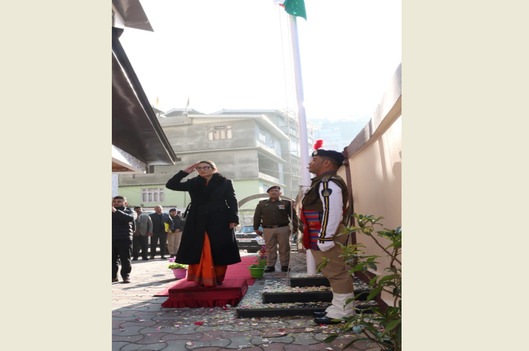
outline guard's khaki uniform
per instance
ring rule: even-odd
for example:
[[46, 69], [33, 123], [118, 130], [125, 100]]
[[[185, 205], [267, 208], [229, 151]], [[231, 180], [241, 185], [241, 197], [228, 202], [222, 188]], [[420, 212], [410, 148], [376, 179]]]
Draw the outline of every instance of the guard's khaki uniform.
[[[348, 235], [338, 235], [344, 226], [344, 218], [347, 201], [347, 187], [342, 178], [336, 175], [336, 172], [328, 172], [312, 179], [311, 187], [305, 195], [302, 201], [302, 218], [306, 227], [304, 235], [304, 243], [306, 248], [310, 248], [318, 266], [325, 257], [329, 260], [328, 264], [321, 270], [324, 276], [329, 280], [333, 295], [332, 305], [326, 311], [329, 318], [341, 318], [355, 314], [352, 304], [345, 303], [354, 296], [354, 289], [352, 277], [345, 265], [344, 260], [341, 256], [341, 246], [337, 244], [328, 251], [323, 252], [318, 249], [317, 242], [333, 241], [345, 245]], [[341, 210], [341, 223], [334, 223], [333, 227], [338, 228], [331, 233], [326, 230], [329, 224], [324, 216], [329, 214], [331, 210]], [[329, 188], [330, 181], [336, 184], [335, 191]], [[334, 202], [330, 198], [338, 195], [342, 199]], [[331, 209], [331, 204], [338, 205], [338, 209]], [[320, 193], [324, 200], [320, 198]]]
[[291, 230], [289, 225], [291, 221], [293, 231], [297, 231], [298, 227], [298, 218], [294, 210], [292, 212], [292, 206], [290, 201], [280, 199], [275, 201], [268, 199], [259, 202], [255, 211], [253, 220], [254, 230], [259, 229], [259, 225], [263, 227], [263, 237], [265, 241], [267, 256], [267, 267], [274, 267], [277, 260], [277, 251], [279, 251], [280, 266], [284, 267], [289, 265], [290, 255], [290, 238]]

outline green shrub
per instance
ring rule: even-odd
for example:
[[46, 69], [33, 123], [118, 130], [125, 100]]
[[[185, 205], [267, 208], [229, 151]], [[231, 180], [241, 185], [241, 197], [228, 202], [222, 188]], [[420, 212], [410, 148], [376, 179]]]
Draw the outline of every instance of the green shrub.
[[[388, 266], [384, 268], [386, 275], [377, 275], [368, 282], [372, 292], [367, 296], [367, 301], [374, 300], [381, 292], [386, 292], [392, 295], [393, 303], [384, 310], [380, 306], [369, 309], [371, 313], [358, 313], [351, 317], [344, 318], [345, 322], [340, 329], [340, 333], [350, 333], [351, 331], [360, 337], [345, 345], [344, 349], [351, 347], [355, 348], [357, 343], [367, 341], [368, 345], [376, 345], [386, 351], [401, 351], [401, 264], [399, 257], [401, 252], [401, 227], [376, 231], [377, 236], [373, 235], [376, 225], [383, 226], [380, 222], [384, 217], [375, 218], [371, 215], [360, 215], [352, 214], [356, 220], [357, 226], [345, 228], [341, 235], [356, 233], [362, 233], [374, 241], [389, 258], [390, 262]], [[342, 255], [351, 273], [358, 272], [366, 273], [370, 270], [377, 270], [377, 255], [365, 255], [364, 245], [358, 244], [342, 245]], [[392, 241], [388, 246], [383, 246], [376, 236]], [[330, 342], [336, 339], [340, 334], [333, 334], [324, 340]], [[325, 260], [318, 268], [326, 264]], [[352, 299], [346, 303], [353, 303]]]

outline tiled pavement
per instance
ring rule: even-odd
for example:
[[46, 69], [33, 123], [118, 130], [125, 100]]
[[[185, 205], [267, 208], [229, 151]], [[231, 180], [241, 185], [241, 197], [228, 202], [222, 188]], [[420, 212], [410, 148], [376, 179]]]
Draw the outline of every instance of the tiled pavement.
[[[159, 259], [144, 261], [133, 261], [131, 284], [112, 283], [112, 351], [153, 350], [197, 350], [206, 351], [229, 350], [240, 350], [295, 351], [340, 350], [353, 339], [352, 335], [342, 336], [331, 343], [322, 342], [328, 335], [338, 329], [336, 326], [317, 326], [311, 317], [305, 316], [293, 317], [237, 318], [235, 308], [162, 308], [161, 304], [167, 298], [152, 296], [175, 282], [172, 271], [167, 268], [167, 261]], [[304, 252], [291, 252], [291, 272], [306, 272]], [[258, 279], [250, 289], [262, 289], [265, 280], [279, 280], [287, 278], [287, 273], [277, 271], [273, 273], [265, 273], [264, 279]], [[241, 255], [257, 255], [249, 254], [241, 251]]]

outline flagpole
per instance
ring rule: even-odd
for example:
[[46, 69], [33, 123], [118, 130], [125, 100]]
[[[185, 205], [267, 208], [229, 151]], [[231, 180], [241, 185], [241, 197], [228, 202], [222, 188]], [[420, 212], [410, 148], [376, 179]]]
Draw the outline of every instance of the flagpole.
[[[298, 117], [300, 144], [301, 160], [301, 173], [302, 177], [300, 187], [300, 191], [303, 195], [310, 186], [310, 177], [308, 169], [309, 158], [307, 128], [304, 102], [304, 98], [300, 58], [296, 16], [288, 15], [290, 25], [290, 29], [293, 57], [293, 61], [295, 80], [297, 104], [298, 106]], [[310, 250], [306, 250], [307, 275], [316, 275], [316, 267], [315, 260]]]

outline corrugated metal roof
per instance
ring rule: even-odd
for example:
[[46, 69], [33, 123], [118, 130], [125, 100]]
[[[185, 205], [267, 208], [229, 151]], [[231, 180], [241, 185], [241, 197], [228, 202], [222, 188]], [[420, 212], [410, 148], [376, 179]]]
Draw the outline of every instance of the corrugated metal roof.
[[163, 130], [123, 49], [119, 41], [119, 30], [113, 27], [112, 51], [112, 144], [148, 165], [174, 164], [177, 158]]
[[121, 20], [123, 21], [123, 25], [126, 27], [150, 31], [154, 31], [147, 17], [139, 0], [112, 0], [113, 10], [119, 14]]

